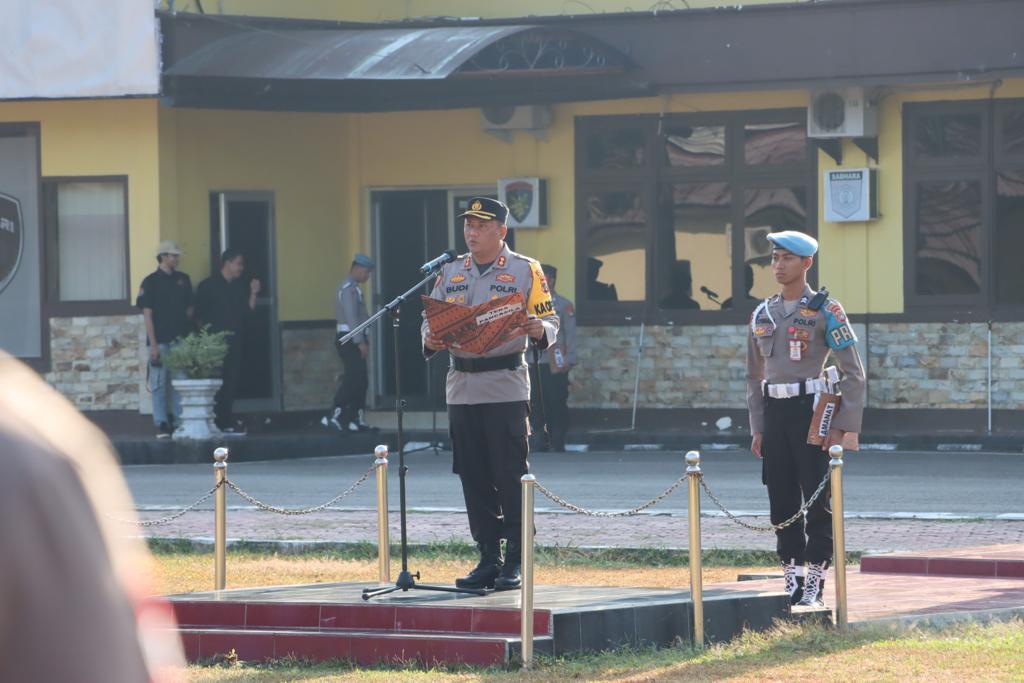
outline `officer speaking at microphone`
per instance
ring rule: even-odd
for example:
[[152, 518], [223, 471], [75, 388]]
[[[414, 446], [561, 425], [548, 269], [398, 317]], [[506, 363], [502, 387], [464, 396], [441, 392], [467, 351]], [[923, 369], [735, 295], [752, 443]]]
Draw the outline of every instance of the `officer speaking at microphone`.
[[[829, 466], [828, 447], [838, 444], [856, 450], [861, 425], [865, 393], [865, 375], [857, 347], [857, 341], [840, 303], [830, 297], [825, 289], [815, 293], [807, 284], [807, 272], [819, 247], [815, 239], [797, 231], [784, 231], [767, 235], [773, 244], [772, 269], [782, 291], [756, 306], [747, 333], [747, 394], [753, 453], [762, 459], [762, 479], [768, 490], [771, 522], [777, 525], [796, 514], [805, 500], [809, 499], [827, 474]], [[827, 488], [806, 513], [805, 519], [777, 531], [777, 549], [784, 571], [786, 589], [795, 605], [822, 606], [825, 575], [833, 555], [832, 522]], [[841, 404], [820, 445], [807, 442], [816, 404], [834, 391], [833, 381], [839, 375], [822, 371], [830, 351], [843, 375]]]
[[[520, 335], [479, 356], [450, 348], [451, 364], [447, 377], [446, 394], [453, 449], [453, 471], [460, 476], [472, 536], [479, 549], [480, 563], [466, 576], [455, 580], [456, 587], [514, 589], [521, 586], [521, 476], [527, 473], [530, 379], [524, 356], [530, 339], [543, 350], [556, 341], [559, 324], [540, 263], [510, 250], [506, 244], [508, 207], [498, 201], [483, 197], [471, 198], [468, 209], [460, 217], [465, 219], [464, 236], [470, 252], [441, 268], [431, 295], [434, 299], [470, 306], [519, 292], [525, 297], [528, 319]], [[427, 357], [446, 347], [444, 341], [432, 335], [426, 318], [421, 329], [424, 353]], [[506, 554], [502, 559], [500, 540], [507, 539]]]

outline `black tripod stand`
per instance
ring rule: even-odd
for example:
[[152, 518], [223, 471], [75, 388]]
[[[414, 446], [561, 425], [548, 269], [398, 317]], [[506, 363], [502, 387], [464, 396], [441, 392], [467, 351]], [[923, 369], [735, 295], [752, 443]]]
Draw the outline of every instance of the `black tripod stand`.
[[406, 498], [406, 473], [403, 424], [404, 402], [401, 391], [400, 348], [399, 336], [400, 328], [400, 307], [405, 300], [433, 278], [435, 274], [431, 273], [427, 277], [383, 307], [367, 320], [338, 340], [339, 345], [343, 345], [363, 330], [373, 324], [386, 313], [392, 316], [394, 352], [397, 429], [397, 446], [399, 455], [400, 509], [401, 546], [402, 569], [394, 586], [364, 589], [361, 596], [365, 600], [400, 590], [407, 591], [412, 589], [481, 595], [487, 594], [485, 590], [419, 584], [415, 581], [420, 578], [419, 572], [412, 574], [408, 567], [407, 515]]

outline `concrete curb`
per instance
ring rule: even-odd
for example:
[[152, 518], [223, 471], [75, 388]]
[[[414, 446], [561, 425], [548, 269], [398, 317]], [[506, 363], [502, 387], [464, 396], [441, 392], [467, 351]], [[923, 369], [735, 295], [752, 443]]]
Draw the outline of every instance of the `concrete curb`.
[[1024, 606], [1019, 607], [963, 612], [950, 612], [864, 620], [850, 623], [851, 627], [864, 629], [882, 627], [886, 627], [899, 630], [924, 627], [931, 628], [942, 628], [952, 625], [966, 623], [975, 623], [982, 624], [1006, 622], [1015, 619], [1024, 619]]

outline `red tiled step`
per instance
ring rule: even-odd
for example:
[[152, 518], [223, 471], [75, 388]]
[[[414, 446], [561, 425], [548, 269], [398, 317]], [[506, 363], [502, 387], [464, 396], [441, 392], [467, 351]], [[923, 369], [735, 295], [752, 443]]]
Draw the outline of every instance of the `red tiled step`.
[[[419, 606], [376, 604], [342, 604], [173, 600], [172, 604], [179, 625], [183, 627], [251, 629], [357, 629], [361, 631], [416, 632], [455, 632], [482, 635], [488, 634], [518, 636], [521, 629], [520, 611], [513, 609], [466, 607]], [[534, 636], [552, 635], [551, 611], [547, 610], [534, 610]]]
[[[460, 664], [483, 666], [503, 665], [509, 662], [514, 650], [518, 650], [520, 639], [503, 636], [484, 636], [465, 633], [392, 633], [377, 631], [338, 630], [328, 631], [217, 629], [201, 629], [179, 628], [187, 659], [193, 662], [234, 651], [240, 660], [255, 661], [281, 658], [290, 655], [315, 661], [338, 659], [349, 660], [361, 665], [416, 662], [426, 666]], [[552, 637], [535, 638], [535, 649], [551, 652]]]
[[992, 578], [1024, 578], [1024, 546], [993, 546], [976, 548], [910, 553], [899, 553], [861, 557], [860, 571], [866, 573], [897, 573], [942, 576], [968, 576]]

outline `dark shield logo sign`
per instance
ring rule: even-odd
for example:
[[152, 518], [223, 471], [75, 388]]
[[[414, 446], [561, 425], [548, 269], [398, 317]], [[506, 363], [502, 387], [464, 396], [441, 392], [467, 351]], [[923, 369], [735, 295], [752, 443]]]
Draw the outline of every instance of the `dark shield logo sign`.
[[523, 182], [517, 182], [509, 184], [506, 188], [506, 198], [509, 211], [517, 222], [523, 222], [529, 215], [533, 205], [535, 191], [534, 187], [531, 183]]
[[20, 202], [15, 198], [0, 192], [0, 292], [2, 292], [13, 279], [19, 267], [24, 241], [24, 233]]

